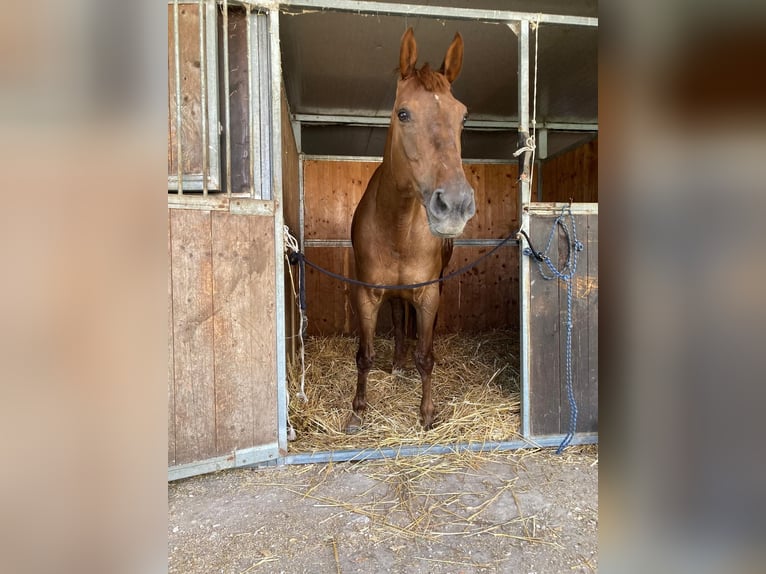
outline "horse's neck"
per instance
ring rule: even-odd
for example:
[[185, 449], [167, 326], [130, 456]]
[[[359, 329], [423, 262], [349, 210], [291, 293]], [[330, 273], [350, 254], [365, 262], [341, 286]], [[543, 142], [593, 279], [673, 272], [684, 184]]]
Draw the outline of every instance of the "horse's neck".
[[411, 189], [397, 187], [397, 183], [390, 165], [384, 162], [376, 195], [376, 207], [377, 217], [389, 232], [411, 236], [414, 226], [422, 225], [426, 222], [419, 196]]

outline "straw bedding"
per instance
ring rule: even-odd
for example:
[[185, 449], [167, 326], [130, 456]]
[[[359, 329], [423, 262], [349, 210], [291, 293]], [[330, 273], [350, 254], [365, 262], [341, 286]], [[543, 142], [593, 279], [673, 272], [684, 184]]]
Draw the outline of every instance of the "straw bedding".
[[456, 334], [436, 336], [434, 344], [433, 398], [436, 410], [435, 424], [432, 430], [424, 432], [419, 422], [421, 383], [412, 359], [414, 341], [410, 341], [410, 353], [407, 367], [403, 374], [392, 375], [393, 337], [376, 337], [375, 342], [376, 360], [368, 379], [367, 394], [368, 406], [361, 431], [352, 435], [346, 434], [343, 430], [351, 409], [351, 402], [355, 391], [357, 339], [352, 337], [311, 337], [306, 340], [305, 402], [297, 398], [300, 378], [300, 365], [294, 364], [289, 367], [289, 418], [298, 438], [290, 444], [290, 453], [301, 452], [475, 442], [484, 443], [519, 438], [519, 408], [518, 335], [511, 331], [500, 330], [476, 334]]

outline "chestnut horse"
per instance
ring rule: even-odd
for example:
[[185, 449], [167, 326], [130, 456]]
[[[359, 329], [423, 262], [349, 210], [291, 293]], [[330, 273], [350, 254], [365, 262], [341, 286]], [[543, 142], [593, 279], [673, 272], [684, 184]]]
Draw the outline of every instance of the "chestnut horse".
[[[441, 70], [433, 71], [428, 64], [416, 70], [417, 49], [413, 31], [410, 27], [402, 37], [400, 52], [400, 75], [382, 164], [375, 171], [354, 213], [351, 231], [357, 280], [374, 285], [411, 285], [439, 279], [452, 254], [452, 238], [461, 234], [467, 221], [475, 214], [474, 191], [466, 180], [461, 161], [461, 134], [468, 110], [451, 94], [451, 85], [460, 72], [463, 56], [463, 40], [457, 33], [448, 49]], [[433, 283], [426, 286], [397, 290], [355, 286], [351, 295], [359, 326], [359, 346], [356, 358], [358, 377], [352, 413], [346, 425], [347, 433], [360, 429], [366, 405], [366, 383], [374, 358], [373, 341], [379, 309], [385, 300], [391, 299], [395, 336], [393, 372], [403, 368], [405, 361], [404, 305], [411, 304], [416, 312], [417, 342], [414, 354], [415, 364], [422, 381], [421, 422], [426, 431], [432, 427], [434, 416], [434, 407], [431, 395], [431, 378], [433, 367], [433, 332], [440, 296], [440, 283]]]

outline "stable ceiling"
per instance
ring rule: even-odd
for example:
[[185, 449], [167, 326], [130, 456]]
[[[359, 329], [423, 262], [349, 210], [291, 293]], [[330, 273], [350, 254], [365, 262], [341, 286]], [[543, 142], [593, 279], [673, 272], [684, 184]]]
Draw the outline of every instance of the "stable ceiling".
[[[418, 46], [418, 66], [428, 62], [434, 67], [440, 66], [447, 48], [457, 30], [464, 37], [465, 52], [462, 72], [453, 85], [454, 95], [468, 106], [471, 120], [518, 122], [518, 52], [516, 35], [507, 25], [467, 20], [450, 20], [421, 17], [360, 14], [287, 8], [281, 17], [280, 27], [284, 79], [291, 113], [298, 115], [388, 117], [394, 102], [400, 38], [407, 27], [413, 26]], [[540, 28], [538, 46], [537, 125], [547, 122], [586, 124], [597, 124], [597, 28], [565, 25], [543, 24]], [[302, 152], [314, 154], [380, 156], [385, 142], [385, 126], [331, 124], [315, 119], [303, 122], [301, 137]], [[417, 1], [421, 5], [597, 17], [597, 3], [589, 0], [485, 1]], [[516, 146], [516, 128], [510, 125], [504, 130], [477, 129], [470, 124], [463, 137], [463, 156], [467, 158], [509, 158]], [[548, 137], [549, 155], [586, 137], [592, 137], [592, 133], [550, 132]], [[530, 34], [530, 70], [534, 69], [535, 34]]]

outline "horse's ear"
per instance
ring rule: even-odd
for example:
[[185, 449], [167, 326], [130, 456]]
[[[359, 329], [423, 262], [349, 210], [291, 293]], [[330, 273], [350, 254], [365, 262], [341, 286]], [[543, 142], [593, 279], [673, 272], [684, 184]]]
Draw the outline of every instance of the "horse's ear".
[[417, 46], [415, 41], [413, 28], [409, 27], [402, 37], [400, 52], [400, 70], [401, 78], [403, 79], [409, 76], [413, 73], [417, 59]]
[[463, 54], [463, 41], [460, 33], [456, 33], [454, 38], [448, 49], [443, 63], [441, 67], [440, 71], [451, 84], [456, 79], [460, 72], [462, 66]]

